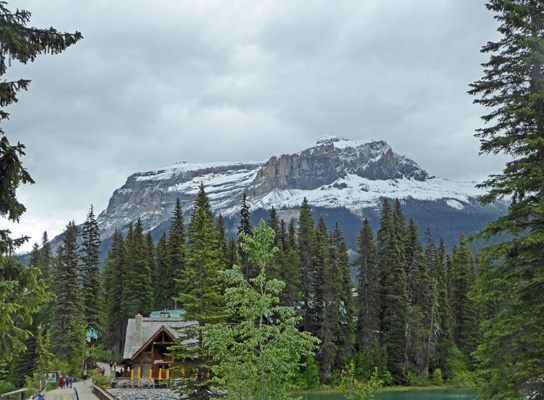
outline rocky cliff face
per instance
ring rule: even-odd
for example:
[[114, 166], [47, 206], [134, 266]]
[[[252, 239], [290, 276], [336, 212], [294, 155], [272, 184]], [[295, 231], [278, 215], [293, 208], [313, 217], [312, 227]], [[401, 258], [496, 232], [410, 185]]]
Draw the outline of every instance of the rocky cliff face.
[[[348, 141], [344, 139], [329, 137], [318, 142], [316, 146], [295, 154], [274, 156], [265, 162], [195, 164], [181, 163], [164, 169], [131, 175], [123, 186], [114, 192], [106, 209], [97, 217], [102, 238], [106, 243], [115, 230], [126, 231], [129, 225], [140, 218], [146, 231], [150, 231], [157, 236], [168, 227], [176, 201], [179, 197], [186, 218], [190, 212], [200, 185], [204, 185], [213, 210], [235, 224], [243, 193], [247, 194], [252, 214], [265, 216], [273, 206], [286, 221], [298, 217], [298, 209], [304, 198], [308, 199], [310, 205], [331, 220], [353, 220], [354, 226], [359, 226], [362, 219], [376, 216], [384, 198], [399, 199], [417, 213], [432, 209], [434, 214], [458, 213], [453, 218], [459, 224], [463, 214], [471, 221], [475, 221], [474, 215], [468, 217], [469, 213], [488, 213], [484, 220], [492, 220], [504, 210], [495, 208], [483, 209], [474, 198], [480, 194], [474, 187], [474, 183], [458, 183], [432, 177], [412, 160], [395, 153], [385, 141]], [[469, 233], [465, 226], [462, 231], [460, 225], [458, 232]], [[433, 216], [427, 219], [431, 222], [437, 219]], [[449, 227], [456, 236], [458, 231]]]
[[339, 179], [351, 174], [371, 180], [401, 179], [406, 178], [422, 181], [429, 177], [427, 172], [423, 170], [414, 162], [402, 156], [396, 155], [385, 141], [352, 142], [336, 138], [319, 141], [317, 146], [292, 155], [283, 155], [278, 158], [273, 156], [258, 172], [249, 189], [251, 195], [255, 197], [261, 196], [274, 190], [296, 189], [305, 190], [312, 190], [323, 186], [332, 184]]

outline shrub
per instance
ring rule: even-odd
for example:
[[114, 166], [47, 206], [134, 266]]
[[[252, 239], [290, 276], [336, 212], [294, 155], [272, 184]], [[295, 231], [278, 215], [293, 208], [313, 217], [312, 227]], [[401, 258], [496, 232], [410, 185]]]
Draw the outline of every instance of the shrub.
[[433, 371], [432, 378], [431, 378], [433, 383], [438, 386], [440, 386], [444, 384], [443, 379], [442, 370], [439, 368], [438, 368]]

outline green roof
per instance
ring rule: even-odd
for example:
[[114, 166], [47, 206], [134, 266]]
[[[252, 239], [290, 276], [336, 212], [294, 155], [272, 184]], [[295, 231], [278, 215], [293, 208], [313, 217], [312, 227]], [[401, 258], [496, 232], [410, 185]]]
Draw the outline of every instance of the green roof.
[[160, 318], [161, 311], [162, 312], [164, 311], [168, 312], [170, 317], [178, 318], [182, 318], [186, 313], [186, 311], [182, 310], [163, 310], [159, 311], [153, 311], [149, 316], [149, 317], [154, 318]]

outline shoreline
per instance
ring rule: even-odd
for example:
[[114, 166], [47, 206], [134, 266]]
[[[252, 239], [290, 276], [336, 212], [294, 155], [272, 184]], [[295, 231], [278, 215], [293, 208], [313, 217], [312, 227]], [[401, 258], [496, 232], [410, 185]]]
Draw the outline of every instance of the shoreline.
[[[445, 385], [443, 386], [393, 386], [383, 387], [375, 391], [377, 393], [415, 391], [445, 390], [477, 390], [479, 387], [464, 386], [466, 387], [452, 386]], [[289, 392], [290, 395], [299, 396], [307, 395], [312, 394], [341, 394], [346, 392], [340, 389], [330, 388], [322, 388], [324, 389], [307, 390], [301, 391], [297, 391]]]

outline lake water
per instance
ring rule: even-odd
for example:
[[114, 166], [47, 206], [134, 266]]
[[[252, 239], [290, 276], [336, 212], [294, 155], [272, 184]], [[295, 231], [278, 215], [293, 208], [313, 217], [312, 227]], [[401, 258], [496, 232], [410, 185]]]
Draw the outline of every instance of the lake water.
[[[471, 389], [449, 389], [447, 390], [422, 390], [404, 391], [386, 392], [375, 394], [375, 400], [472, 400], [479, 396], [476, 391]], [[308, 400], [347, 400], [342, 394], [310, 394], [303, 397]]]

